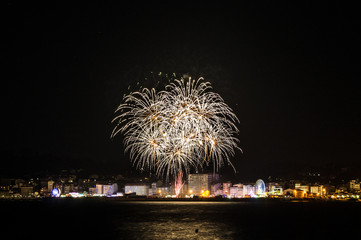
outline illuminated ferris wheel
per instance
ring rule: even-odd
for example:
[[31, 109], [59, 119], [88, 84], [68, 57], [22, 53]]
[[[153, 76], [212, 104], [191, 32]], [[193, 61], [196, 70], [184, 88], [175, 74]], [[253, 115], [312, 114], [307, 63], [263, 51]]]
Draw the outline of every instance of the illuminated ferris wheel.
[[52, 196], [55, 197], [60, 197], [61, 193], [61, 192], [60, 188], [53, 188], [52, 192]]
[[258, 179], [256, 182], [256, 195], [260, 197], [265, 196], [266, 191], [265, 186], [265, 184], [263, 180], [262, 179]]

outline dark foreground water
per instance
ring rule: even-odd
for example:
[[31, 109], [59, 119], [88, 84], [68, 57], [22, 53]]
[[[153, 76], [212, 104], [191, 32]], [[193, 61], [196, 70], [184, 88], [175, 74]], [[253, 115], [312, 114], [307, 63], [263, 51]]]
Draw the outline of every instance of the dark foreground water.
[[87, 199], [48, 199], [44, 200], [22, 201], [0, 201], [1, 227], [1, 235], [6, 236], [10, 239], [101, 239], [337, 239], [334, 237], [345, 239], [360, 239], [361, 225], [361, 203], [341, 202], [282, 202], [276, 201], [228, 202], [191, 202], [137, 201], [133, 202]]

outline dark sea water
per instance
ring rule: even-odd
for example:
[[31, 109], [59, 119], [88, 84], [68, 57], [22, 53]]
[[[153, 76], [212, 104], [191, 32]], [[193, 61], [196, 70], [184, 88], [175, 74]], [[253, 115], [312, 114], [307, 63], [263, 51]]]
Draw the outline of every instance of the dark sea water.
[[189, 202], [167, 201], [120, 201], [88, 199], [44, 199], [42, 200], [32, 200], [0, 201], [1, 225], [1, 236], [7, 236], [11, 239], [140, 239], [337, 239], [361, 239], [361, 203], [343, 202], [291, 202], [269, 201], [231, 202]]

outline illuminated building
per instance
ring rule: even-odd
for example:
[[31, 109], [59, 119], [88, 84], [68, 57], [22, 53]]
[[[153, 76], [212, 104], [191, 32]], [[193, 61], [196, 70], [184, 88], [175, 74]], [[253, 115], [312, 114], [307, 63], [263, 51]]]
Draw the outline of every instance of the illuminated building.
[[158, 183], [154, 182], [151, 184], [151, 188], [149, 190], [149, 195], [156, 195], [157, 193], [157, 184]]
[[215, 191], [214, 196], [223, 196], [224, 194], [223, 195], [223, 190], [221, 189], [219, 189]]
[[170, 191], [168, 187], [157, 187], [156, 190], [156, 194], [162, 197], [169, 195], [169, 193]]
[[217, 196], [219, 195], [223, 195], [223, 192], [221, 183], [218, 183], [211, 185], [211, 195]]
[[299, 189], [295, 189], [294, 191], [293, 189], [294, 197], [297, 198], [303, 198], [307, 197], [307, 192], [305, 190]]
[[311, 186], [310, 189], [310, 193], [315, 195], [319, 196], [324, 194], [323, 189], [324, 189], [322, 185], [318, 186]]
[[283, 190], [283, 195], [287, 197], [295, 196], [294, 195], [294, 189], [289, 189], [291, 188]]
[[296, 183], [295, 185], [295, 189], [299, 189], [305, 191], [307, 193], [309, 193], [309, 186], [307, 185], [301, 185], [300, 183]]
[[50, 180], [49, 182], [48, 180], [47, 186], [48, 192], [52, 192], [53, 187], [54, 185], [54, 181]]
[[67, 185], [63, 186], [63, 193], [65, 194], [69, 194], [71, 191], [71, 186], [70, 185]]
[[201, 195], [199, 196], [204, 197], [209, 197], [210, 193], [210, 191], [208, 190], [201, 190]]
[[118, 186], [115, 182], [114, 184], [96, 184], [96, 193], [102, 195], [112, 195], [118, 192]]
[[96, 184], [95, 191], [97, 194], [103, 194], [103, 185], [101, 184]]
[[104, 185], [103, 189], [104, 193], [104, 194], [108, 195], [112, 195], [117, 193], [118, 191], [118, 187], [117, 183], [113, 183], [113, 184]]
[[230, 197], [233, 198], [243, 198], [244, 196], [243, 189], [243, 185], [241, 184], [236, 184], [232, 187], [230, 187]]
[[145, 196], [149, 195], [149, 186], [146, 184], [126, 184], [125, 187], [125, 194], [135, 193], [137, 195], [141, 196]]
[[272, 186], [271, 185], [271, 189], [270, 187], [268, 194], [270, 195], [277, 196], [282, 196], [283, 194], [283, 189], [282, 187]]
[[208, 178], [208, 174], [189, 174], [188, 177], [188, 187], [189, 191], [192, 191], [192, 194], [196, 196], [197, 196], [201, 195], [201, 191], [208, 190], [209, 192]]
[[220, 178], [219, 174], [215, 173], [209, 173], [208, 176], [208, 182], [210, 186], [212, 185], [220, 182]]
[[24, 186], [25, 182], [25, 180], [21, 179], [15, 179], [15, 187], [19, 187], [19, 188], [23, 186]]
[[[151, 187], [148, 192], [148, 195], [154, 195], [161, 196], [161, 197], [169, 195], [170, 193], [174, 194], [174, 188], [171, 190], [168, 186], [164, 186], [161, 180], [157, 182], [153, 182], [151, 185]], [[182, 190], [181, 192], [183, 193]]]
[[47, 187], [41, 187], [40, 190], [40, 192], [39, 192], [41, 196], [49, 196], [49, 193]]
[[188, 194], [188, 183], [184, 183], [183, 187], [182, 188], [180, 193], [182, 197], [183, 196], [184, 196]]
[[335, 193], [342, 193], [347, 192], [347, 187], [343, 185], [339, 185], [335, 190]]
[[204, 194], [204, 192], [207, 191], [210, 193], [211, 193], [211, 184], [219, 180], [219, 175], [217, 174], [189, 174], [188, 177], [188, 192], [191, 191], [193, 195], [198, 196], [202, 195], [202, 190]]
[[272, 183], [268, 183], [268, 195], [271, 196], [282, 196], [283, 194], [283, 188], [280, 184], [275, 182], [270, 182]]
[[359, 191], [360, 189], [360, 183], [355, 180], [351, 180], [349, 183], [349, 187], [350, 191]]
[[243, 193], [244, 197], [255, 197], [255, 186], [251, 185], [243, 185]]
[[88, 192], [90, 195], [96, 194], [96, 188], [94, 187], [89, 187]]
[[21, 188], [20, 186], [21, 195], [24, 196], [28, 196], [32, 194], [33, 194], [33, 187], [31, 186], [22, 186]]
[[225, 183], [223, 183], [223, 194], [227, 196], [231, 195], [230, 194], [230, 187], [233, 185], [229, 182]]
[[103, 193], [109, 195], [107, 194], [112, 194], [113, 192], [112, 185], [103, 185]]

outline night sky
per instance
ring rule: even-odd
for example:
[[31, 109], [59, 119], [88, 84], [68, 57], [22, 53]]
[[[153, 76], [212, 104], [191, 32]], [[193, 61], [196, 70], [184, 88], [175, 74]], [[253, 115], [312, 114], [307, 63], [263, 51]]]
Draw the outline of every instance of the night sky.
[[[361, 145], [360, 28], [359, 10], [354, 5], [298, 2], [294, 4], [266, 3], [233, 5], [225, 3], [210, 4], [206, 1], [197, 4], [180, 2], [176, 5], [143, 3], [111, 5], [78, 5], [62, 2], [50, 5], [37, 4], [32, 2], [26, 5], [16, 1], [10, 1], [2, 7], [2, 56], [1, 127], [1, 175], [22, 174], [52, 169], [77, 168], [89, 169], [94, 172], [130, 174], [139, 172], [131, 167], [128, 156], [123, 150], [121, 138], [110, 139], [114, 111], [121, 102], [124, 94], [138, 82], [143, 86], [152, 86], [157, 80], [157, 73], [189, 74], [196, 78], [203, 76], [212, 83], [215, 92], [219, 93], [235, 112], [240, 120], [239, 144], [245, 153], [238, 153], [232, 161], [238, 170], [237, 176], [253, 177], [294, 173], [306, 169], [321, 169], [348, 167], [361, 175]], [[221, 173], [232, 173], [231, 168], [226, 166]]]

